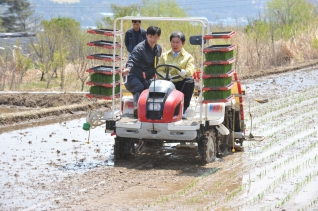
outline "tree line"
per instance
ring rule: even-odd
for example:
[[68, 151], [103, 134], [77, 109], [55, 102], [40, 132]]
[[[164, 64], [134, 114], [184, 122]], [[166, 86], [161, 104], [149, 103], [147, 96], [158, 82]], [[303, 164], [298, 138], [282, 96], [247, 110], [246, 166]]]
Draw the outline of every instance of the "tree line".
[[31, 7], [31, 3], [26, 0], [0, 0], [0, 4], [4, 10], [5, 11], [0, 11], [1, 12], [0, 21], [0, 30], [4, 32], [22, 32], [29, 31], [32, 27], [32, 16], [34, 12]]
[[[44, 20], [35, 15], [28, 0], [0, 0], [0, 4], [8, 8], [0, 15], [0, 31], [15, 31], [19, 32], [34, 31], [37, 36], [28, 38], [28, 46], [29, 50], [26, 54], [18, 43], [6, 53], [0, 50], [0, 90], [8, 89], [12, 90], [18, 89], [27, 71], [35, 68], [42, 72], [37, 80], [45, 82], [46, 88], [50, 88], [51, 81], [58, 76], [60, 89], [65, 91], [70, 79], [66, 78], [68, 65], [72, 66], [76, 73], [71, 76], [79, 83], [78, 90], [84, 91], [88, 75], [85, 70], [89, 67], [103, 64], [101, 61], [89, 60], [85, 56], [95, 53], [105, 53], [105, 49], [87, 47], [87, 41], [107, 39], [103, 36], [97, 35], [91, 35], [81, 28], [79, 22], [71, 18], [61, 17]], [[267, 2], [265, 9], [258, 17], [249, 19], [247, 25], [225, 26], [221, 24], [212, 25], [212, 31], [236, 31], [237, 35], [232, 38], [230, 42], [237, 44], [235, 68], [237, 72], [246, 73], [297, 63], [318, 58], [318, 35], [317, 6], [309, 0], [272, 0]], [[119, 17], [129, 16], [162, 17], [189, 17], [185, 8], [180, 8], [175, 0], [142, 0], [141, 4], [134, 4], [123, 6], [111, 4], [111, 9], [115, 16], [103, 18], [96, 23], [97, 28], [113, 28], [114, 20]], [[163, 33], [159, 42], [167, 51], [170, 47], [169, 40], [170, 33], [175, 30], [180, 30], [189, 38], [195, 32], [200, 32], [200, 28], [194, 24], [186, 23], [143, 21], [141, 26], [145, 28], [150, 25], [159, 25], [162, 29]], [[196, 58], [198, 70], [201, 61], [198, 46], [192, 46], [187, 43], [185, 47]], [[125, 30], [131, 27], [131, 22], [124, 23]], [[212, 44], [222, 44], [223, 41], [215, 40]]]

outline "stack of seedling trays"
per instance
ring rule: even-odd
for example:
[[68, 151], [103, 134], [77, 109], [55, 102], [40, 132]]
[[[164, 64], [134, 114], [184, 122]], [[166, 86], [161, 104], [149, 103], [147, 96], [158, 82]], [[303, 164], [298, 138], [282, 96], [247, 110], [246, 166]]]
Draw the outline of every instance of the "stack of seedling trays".
[[[87, 97], [92, 98], [99, 98], [108, 100], [113, 98], [117, 98], [119, 97], [120, 85], [120, 70], [116, 66], [114, 72], [112, 66], [96, 66], [98, 67], [94, 67], [87, 70], [86, 71], [90, 73], [90, 81], [89, 81], [85, 83], [91, 86], [89, 90], [90, 93], [86, 95]], [[115, 90], [114, 96], [113, 94], [113, 87]]]
[[[92, 67], [86, 71], [90, 73], [89, 77], [89, 81], [85, 83], [91, 86], [89, 89], [89, 94], [85, 95], [90, 98], [96, 98], [108, 100], [120, 97], [120, 72], [119, 67], [115, 67], [116, 65], [114, 64], [110, 66], [99, 65], [101, 66]], [[99, 47], [107, 49], [113, 50], [113, 53], [109, 54], [101, 53], [89, 55], [87, 57], [88, 59], [101, 60], [105, 62], [115, 62], [121, 59], [115, 52], [116, 49], [121, 47], [119, 43], [114, 41], [100, 40], [88, 42], [87, 45], [90, 46]], [[122, 33], [119, 31], [115, 31], [111, 29], [94, 29], [86, 31], [91, 34], [110, 36], [114, 37], [115, 35], [119, 35]]]
[[231, 90], [234, 84], [232, 81], [232, 77], [235, 72], [232, 66], [235, 60], [234, 55], [234, 50], [237, 46], [229, 44], [230, 45], [213, 45], [203, 49], [204, 54], [205, 53], [204, 71], [203, 80], [203, 99], [204, 97], [203, 103], [222, 102], [227, 102], [233, 99], [233, 95], [231, 94]]
[[[114, 43], [114, 42], [102, 40], [98, 40], [100, 41], [94, 41], [87, 43], [87, 45], [92, 46], [100, 47], [108, 49], [113, 49], [113, 50], [120, 47], [120, 44], [117, 42]], [[109, 54], [99, 53], [100, 54], [96, 54], [88, 55], [87, 58], [90, 59], [102, 60], [108, 62], [115, 62], [121, 59], [120, 58], [118, 55]], [[120, 31], [114, 31], [110, 29], [94, 29], [92, 30], [88, 30], [87, 32], [91, 34], [95, 34], [109, 36], [119, 35], [120, 33]]]

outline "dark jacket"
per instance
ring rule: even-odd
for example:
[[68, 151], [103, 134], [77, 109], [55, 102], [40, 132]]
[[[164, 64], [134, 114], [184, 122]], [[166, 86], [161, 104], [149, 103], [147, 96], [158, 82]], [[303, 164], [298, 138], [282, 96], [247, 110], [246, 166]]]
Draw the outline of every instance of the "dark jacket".
[[126, 30], [125, 37], [125, 44], [128, 52], [131, 53], [133, 49], [137, 44], [146, 39], [146, 30], [142, 28], [140, 28], [141, 33], [139, 34], [140, 36], [138, 38], [138, 42], [136, 43], [135, 35], [134, 30], [133, 28], [132, 28], [127, 31]]
[[[155, 66], [157, 66], [158, 60], [161, 55], [162, 51], [162, 49], [160, 45], [156, 44], [154, 48], [154, 50], [152, 50], [147, 41], [148, 40], [144, 40], [135, 47], [131, 53], [129, 57], [128, 61], [126, 65], [126, 68], [130, 70], [129, 75], [134, 75], [138, 77], [141, 80], [145, 79], [143, 75], [143, 72], [145, 72], [146, 79], [150, 79], [154, 77], [155, 73]], [[156, 61], [156, 64], [153, 63]]]

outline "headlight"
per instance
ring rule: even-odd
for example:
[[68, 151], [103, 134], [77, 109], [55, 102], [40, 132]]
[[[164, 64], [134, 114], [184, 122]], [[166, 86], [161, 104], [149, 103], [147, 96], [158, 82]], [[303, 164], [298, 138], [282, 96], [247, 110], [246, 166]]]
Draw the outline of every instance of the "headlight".
[[160, 111], [161, 109], [161, 104], [159, 103], [149, 103], [148, 106], [148, 110], [156, 111]]

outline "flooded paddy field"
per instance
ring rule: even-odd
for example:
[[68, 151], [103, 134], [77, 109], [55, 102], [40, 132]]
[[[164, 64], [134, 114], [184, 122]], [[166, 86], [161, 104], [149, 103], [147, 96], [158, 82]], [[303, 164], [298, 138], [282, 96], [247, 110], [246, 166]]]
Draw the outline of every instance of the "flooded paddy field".
[[[318, 69], [305, 69], [286, 73], [241, 81], [246, 87], [246, 94], [244, 98], [246, 135], [265, 136], [264, 141], [245, 140], [243, 152], [236, 152], [207, 165], [201, 165], [196, 150], [184, 149], [177, 149], [173, 146], [155, 147], [146, 147], [129, 160], [117, 162], [113, 157], [113, 137], [104, 131], [103, 125], [91, 130], [90, 134], [81, 128], [86, 119], [64, 120], [57, 119], [53, 123], [0, 133], [0, 210], [287, 210], [318, 210], [318, 142], [318, 89], [316, 85], [318, 80]], [[268, 103], [260, 104], [254, 99], [268, 99]]]

